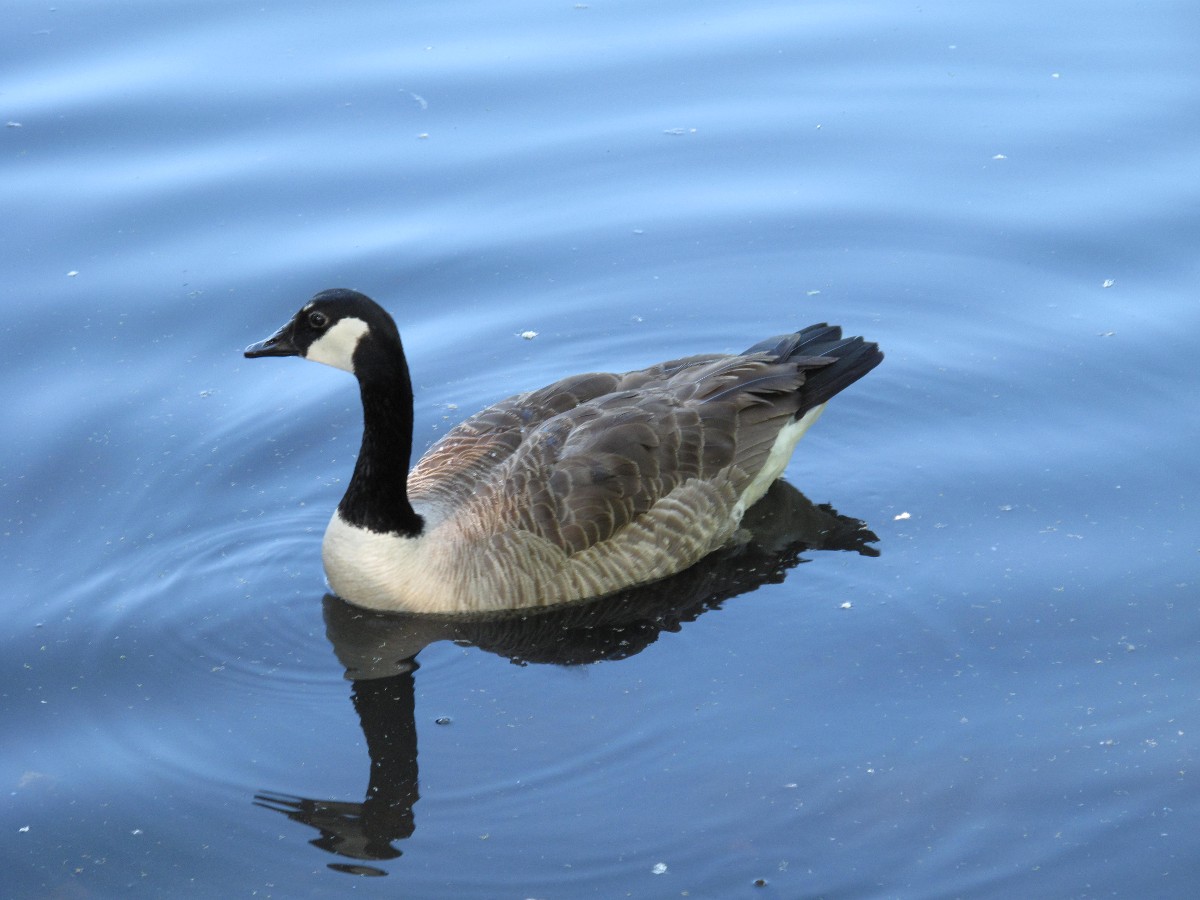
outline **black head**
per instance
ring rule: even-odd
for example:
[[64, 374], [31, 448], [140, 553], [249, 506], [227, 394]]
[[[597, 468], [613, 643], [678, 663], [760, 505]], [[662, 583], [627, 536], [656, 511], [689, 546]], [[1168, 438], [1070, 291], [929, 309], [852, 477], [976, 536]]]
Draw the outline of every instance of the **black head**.
[[390, 353], [401, 352], [399, 335], [393, 319], [382, 307], [364, 294], [352, 290], [339, 288], [319, 292], [271, 337], [245, 348], [244, 355], [248, 358], [268, 356], [299, 356], [359, 374], [364, 370], [363, 363], [379, 352]]

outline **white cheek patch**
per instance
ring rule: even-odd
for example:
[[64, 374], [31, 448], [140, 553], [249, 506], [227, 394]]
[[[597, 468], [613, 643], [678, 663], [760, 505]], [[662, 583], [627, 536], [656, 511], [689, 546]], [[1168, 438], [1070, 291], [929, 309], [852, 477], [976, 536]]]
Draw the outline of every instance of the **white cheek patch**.
[[359, 342], [369, 329], [368, 324], [360, 318], [348, 317], [338, 321], [323, 335], [309, 346], [305, 354], [306, 359], [319, 362], [354, 373], [353, 354]]

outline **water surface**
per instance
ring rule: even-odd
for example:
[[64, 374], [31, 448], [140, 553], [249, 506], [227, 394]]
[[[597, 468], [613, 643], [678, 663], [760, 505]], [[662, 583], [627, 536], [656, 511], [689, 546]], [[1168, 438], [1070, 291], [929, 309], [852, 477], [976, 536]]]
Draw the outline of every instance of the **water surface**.
[[[0, 774], [10, 799], [0, 852], [11, 896], [329, 896], [349, 890], [431, 897], [1186, 897], [1197, 882], [1197, 569], [1195, 376], [1198, 98], [1190, 4], [544, 4], [58, 4], [11, 3], [2, 50], [5, 454], [0, 486], [5, 583]], [[787, 482], [876, 534], [879, 557], [812, 541], [779, 543], [766, 584], [748, 584], [736, 559], [720, 577], [631, 601], [630, 615], [496, 631], [376, 623], [325, 598], [319, 538], [352, 468], [360, 428], [356, 391], [343, 374], [292, 360], [242, 360], [240, 348], [272, 331], [315, 291], [334, 285], [366, 290], [396, 313], [414, 370], [418, 448], [477, 407], [576, 371], [631, 368], [689, 352], [739, 350], [772, 333], [830, 320], [883, 345], [886, 363], [836, 401], [800, 447]]]

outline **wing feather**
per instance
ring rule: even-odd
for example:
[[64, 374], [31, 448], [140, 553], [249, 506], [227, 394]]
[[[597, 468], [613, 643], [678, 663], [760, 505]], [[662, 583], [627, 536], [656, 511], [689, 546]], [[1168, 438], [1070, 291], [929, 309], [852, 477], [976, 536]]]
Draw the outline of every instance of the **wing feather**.
[[[778, 433], [796, 414], [803, 374], [793, 361], [777, 362], [763, 354], [751, 356], [695, 356], [620, 375], [602, 373], [579, 376], [531, 393], [514, 396], [464, 421], [430, 450], [410, 476], [410, 496], [416, 501], [443, 504], [465, 532], [480, 537], [507, 531], [532, 532], [571, 556], [610, 540], [691, 480], [729, 481], [728, 496], [735, 498], [764, 463]], [[687, 516], [672, 516], [680, 529], [688, 527]]]
[[627, 373], [589, 373], [562, 380], [539, 390], [513, 396], [465, 420], [432, 447], [409, 474], [409, 496], [432, 526], [451, 518], [459, 535], [483, 547], [532, 537], [569, 556], [585, 553], [598, 561], [597, 550], [617, 554], [603, 565], [623, 565], [644, 551], [635, 537], [652, 522], [654, 539], [702, 547], [706, 538], [690, 531], [713, 529], [764, 467], [782, 428], [870, 370], [882, 357], [876, 346], [855, 338], [843, 340], [839, 328], [820, 325], [760, 342], [741, 355], [693, 355]]

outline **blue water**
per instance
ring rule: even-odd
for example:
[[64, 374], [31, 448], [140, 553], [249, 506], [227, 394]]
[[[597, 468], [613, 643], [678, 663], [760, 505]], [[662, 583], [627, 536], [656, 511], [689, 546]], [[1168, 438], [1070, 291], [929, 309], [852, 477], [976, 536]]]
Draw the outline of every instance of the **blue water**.
[[[6, 897], [163, 896], [664, 897], [1191, 897], [1200, 880], [1197, 704], [1200, 553], [1196, 337], [1200, 332], [1200, 77], [1190, 3], [713, 3], [62, 3], [54, 7], [16, 0], [0, 33], [3, 468], [0, 472], [2, 831], [0, 854]], [[881, 556], [813, 545], [773, 580], [718, 603], [673, 586], [625, 622], [535, 623], [503, 633], [363, 618], [325, 598], [319, 538], [352, 468], [360, 428], [357, 392], [344, 374], [292, 360], [242, 360], [241, 347], [268, 334], [317, 289], [361, 288], [396, 313], [414, 371], [418, 448], [482, 405], [576, 371], [630, 368], [690, 352], [739, 350], [765, 336], [827, 319], [881, 343], [887, 361], [833, 403], [786, 473], [792, 486], [872, 530]]]

